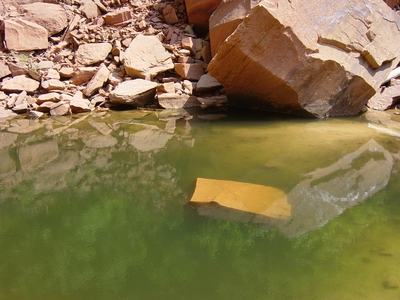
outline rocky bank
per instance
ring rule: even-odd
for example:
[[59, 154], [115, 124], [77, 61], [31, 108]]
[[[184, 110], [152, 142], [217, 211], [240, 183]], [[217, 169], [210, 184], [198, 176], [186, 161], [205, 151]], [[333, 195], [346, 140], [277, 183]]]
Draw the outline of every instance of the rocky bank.
[[[300, 101], [295, 108], [285, 105], [282, 112], [291, 113], [304, 112], [319, 117], [334, 115], [357, 114], [371, 97], [368, 107], [383, 110], [394, 106], [400, 94], [396, 78], [398, 73], [388, 73], [395, 68], [400, 58], [400, 47], [395, 43], [390, 43], [390, 38], [400, 39], [397, 19], [374, 30], [374, 39], [370, 30], [365, 33], [372, 40], [389, 42], [385, 55], [373, 55], [367, 60], [372, 67], [362, 74], [355, 73], [353, 80], [349, 74], [354, 62], [343, 67], [360, 41], [349, 41], [352, 46], [333, 73], [346, 77], [333, 78], [336, 85], [329, 89], [322, 89], [326, 94], [315, 100], [315, 88], [305, 89], [313, 79], [316, 85], [321, 84], [301, 70], [297, 72], [298, 78], [307, 78], [306, 83], [275, 75], [286, 68], [291, 75], [300, 68], [295, 64], [290, 65], [287, 57], [280, 57], [284, 52], [279, 43], [271, 49], [265, 49], [272, 66], [267, 66], [268, 76], [253, 76], [257, 74], [266, 74], [265, 65], [259, 70], [259, 56], [256, 65], [247, 63], [244, 73], [242, 54], [236, 50], [226, 55], [233, 46], [232, 41], [240, 41], [247, 44], [243, 30], [248, 23], [263, 28], [252, 8], [271, 5], [271, 1], [206, 0], [202, 1], [176, 0], [172, 1], [148, 0], [66, 0], [61, 3], [35, 2], [28, 0], [11, 1], [3, 0], [0, 4], [0, 32], [2, 40], [2, 50], [0, 58], [0, 118], [22, 114], [36, 118], [45, 115], [58, 116], [116, 107], [170, 109], [227, 104], [228, 99], [246, 93], [271, 100], [269, 104], [264, 107], [257, 102], [240, 103], [231, 102], [240, 106], [263, 109], [269, 109], [278, 96], [291, 102]], [[333, 113], [332, 106], [309, 110], [321, 97], [330, 103], [337, 94], [345, 95], [340, 99], [340, 113]], [[393, 11], [393, 18], [397, 18], [398, 0], [375, 3], [374, 11]], [[329, 77], [324, 63], [316, 69], [307, 68], [313, 63], [303, 59], [303, 67], [318, 77]], [[359, 79], [368, 74], [375, 77], [374, 84], [361, 85]], [[357, 95], [355, 104], [344, 105], [350, 96]], [[291, 9], [289, 0], [289, 6], [280, 5], [280, 14]], [[311, 98], [315, 101], [303, 106], [304, 98]], [[333, 39], [324, 38], [324, 43], [331, 47]], [[351, 94], [343, 93], [344, 87], [351, 86]], [[360, 22], [380, 23], [364, 17]], [[259, 78], [269, 79], [267, 87]], [[293, 95], [292, 90], [296, 85], [301, 87]], [[323, 56], [325, 50], [317, 49], [318, 55]], [[295, 22], [284, 26], [293, 28], [297, 26]], [[384, 35], [380, 34], [387, 28], [391, 29]], [[373, 53], [380, 43], [367, 53]], [[210, 34], [207, 33], [210, 15]], [[314, 51], [312, 47], [303, 53]], [[373, 72], [379, 73], [378, 80]], [[272, 39], [279, 42], [279, 36]], [[377, 88], [377, 95], [371, 98]], [[374, 70], [384, 64], [384, 68]], [[281, 32], [284, 37], [288, 32]], [[230, 35], [238, 27], [234, 34]]]

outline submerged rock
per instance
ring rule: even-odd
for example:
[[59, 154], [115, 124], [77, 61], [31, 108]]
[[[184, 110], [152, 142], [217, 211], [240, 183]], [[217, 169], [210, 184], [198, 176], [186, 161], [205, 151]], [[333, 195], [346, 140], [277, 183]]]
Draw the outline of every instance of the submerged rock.
[[291, 206], [287, 201], [287, 197], [285, 193], [277, 188], [247, 183], [224, 180], [218, 180], [198, 178], [196, 182], [196, 189], [189, 203], [198, 205], [199, 214], [217, 218], [234, 220], [248, 222], [272, 224], [284, 224], [290, 220], [291, 216]]

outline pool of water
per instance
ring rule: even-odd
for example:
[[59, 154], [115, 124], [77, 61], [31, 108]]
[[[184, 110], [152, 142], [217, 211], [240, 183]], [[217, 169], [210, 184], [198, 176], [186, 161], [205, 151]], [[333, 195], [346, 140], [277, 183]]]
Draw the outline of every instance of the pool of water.
[[[226, 299], [400, 299], [400, 118], [392, 112], [369, 112], [357, 117], [319, 120], [293, 118], [221, 108], [205, 111], [107, 111], [78, 116], [32, 120], [24, 119], [0, 120], [0, 299]], [[291, 220], [278, 226], [238, 221], [199, 214], [195, 207], [187, 205], [194, 191], [196, 179], [200, 177], [235, 181], [275, 187], [286, 193], [291, 209]]]

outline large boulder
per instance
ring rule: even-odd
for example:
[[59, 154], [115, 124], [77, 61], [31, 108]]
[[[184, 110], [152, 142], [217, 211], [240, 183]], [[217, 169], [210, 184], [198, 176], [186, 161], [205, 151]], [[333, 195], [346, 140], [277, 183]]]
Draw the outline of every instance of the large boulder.
[[4, 21], [4, 27], [5, 43], [8, 50], [15, 51], [21, 51], [40, 50], [47, 49], [49, 45], [48, 42], [48, 31], [43, 27], [35, 23], [20, 19], [10, 19]]
[[132, 77], [136, 78], [151, 79], [157, 74], [174, 68], [171, 56], [156, 36], [149, 36], [139, 35], [134, 38], [123, 55], [124, 67], [127, 74]]
[[[231, 105], [318, 117], [352, 115], [358, 114], [399, 61], [400, 49], [399, 17], [381, 0], [360, 1], [338, 0], [327, 5], [322, 1], [311, 0], [306, 4], [296, 1], [279, 1], [265, 0], [252, 7], [254, 0], [247, 5], [248, 13], [236, 28], [230, 28], [232, 34], [222, 41], [212, 40], [211, 43], [221, 44], [208, 67], [208, 72], [225, 87]], [[216, 11], [212, 17], [228, 15], [233, 12], [230, 7], [225, 14]], [[246, 9], [243, 0], [232, 0], [240, 5]], [[241, 15], [237, 13], [231, 20], [240, 19]], [[225, 23], [214, 20], [209, 24]], [[212, 27], [209, 36], [213, 36]], [[215, 26], [216, 31], [220, 26]]]
[[64, 9], [61, 5], [50, 3], [35, 2], [30, 4], [22, 5], [20, 9], [24, 14], [24, 19], [35, 23], [47, 29], [49, 36], [59, 33], [68, 26], [68, 17]]
[[186, 10], [188, 18], [189, 23], [193, 24], [194, 28], [199, 34], [205, 34], [208, 30], [209, 24], [209, 20], [210, 16], [213, 12], [220, 4], [223, 0], [185, 0]]

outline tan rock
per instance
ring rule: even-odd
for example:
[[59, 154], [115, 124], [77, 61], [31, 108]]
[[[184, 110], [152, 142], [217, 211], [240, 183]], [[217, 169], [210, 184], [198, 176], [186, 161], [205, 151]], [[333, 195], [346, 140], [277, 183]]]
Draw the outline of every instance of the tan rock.
[[51, 93], [42, 94], [37, 97], [37, 99], [36, 103], [40, 105], [41, 104], [48, 101], [52, 102], [56, 102], [60, 101], [61, 96], [60, 94], [55, 92], [51, 92]]
[[100, 9], [99, 8], [96, 4], [96, 3], [90, 0], [84, 0], [81, 5], [80, 8], [81, 12], [89, 19], [93, 19], [96, 18], [101, 15]]
[[16, 113], [15, 113], [11, 110], [3, 108], [5, 107], [0, 107], [0, 119], [5, 118], [13, 117], [16, 116]]
[[1, 90], [9, 92], [18, 91], [25, 91], [29, 93], [31, 93], [37, 90], [39, 86], [39, 82], [31, 78], [24, 75], [19, 75], [7, 80], [3, 80], [1, 87]]
[[11, 75], [11, 72], [8, 66], [4, 62], [0, 62], [0, 79], [8, 76]]
[[[59, 103], [53, 104], [50, 110], [50, 115], [53, 116], [62, 116], [66, 115], [71, 114], [70, 104], [60, 101]], [[42, 105], [39, 107], [43, 107], [43, 103]]]
[[400, 85], [393, 85], [395, 86], [383, 87], [379, 88], [377, 92], [372, 98], [368, 100], [367, 106], [371, 109], [378, 110], [385, 110], [389, 108], [394, 104], [395, 104], [400, 97]]
[[110, 93], [109, 98], [111, 103], [114, 104], [130, 105], [138, 107], [142, 106], [154, 100], [154, 98], [156, 91], [157, 83], [146, 80], [140, 79], [135, 79], [122, 82]]
[[223, 0], [185, 0], [186, 10], [188, 18], [189, 23], [194, 25], [193, 29], [199, 33], [204, 33], [208, 31], [209, 21], [210, 16], [214, 11], [220, 4]]
[[91, 65], [100, 62], [104, 61], [104, 60], [112, 50], [112, 45], [109, 43], [88, 43], [90, 44], [86, 44], [80, 45], [78, 49], [75, 54], [75, 58], [78, 63], [85, 66]]
[[14, 51], [23, 51], [38, 50], [47, 49], [49, 45], [48, 42], [48, 34], [47, 30], [43, 27], [39, 25], [25, 20], [19, 19], [10, 19], [4, 20], [5, 36], [5, 41], [7, 49]]
[[222, 88], [221, 84], [213, 77], [208, 73], [203, 75], [202, 75], [197, 84], [196, 87], [195, 91], [198, 92], [202, 93], [203, 92], [209, 92], [217, 89]]
[[145, 78], [152, 78], [159, 73], [175, 68], [170, 55], [164, 48], [156, 36], [149, 36], [139, 35], [133, 39], [123, 56], [124, 67], [127, 74], [132, 77]]
[[174, 24], [178, 22], [179, 22], [179, 20], [177, 16], [174, 8], [169, 4], [163, 9], [163, 15], [164, 19], [167, 24]]
[[49, 90], [63, 90], [65, 87], [65, 82], [55, 79], [50, 79], [42, 82], [41, 85], [44, 89]]
[[105, 23], [109, 25], [118, 24], [123, 24], [127, 22], [130, 22], [132, 18], [131, 11], [129, 8], [125, 8], [123, 9], [122, 9], [107, 13], [105, 16]]
[[75, 70], [73, 77], [71, 80], [71, 83], [78, 85], [80, 85], [84, 83], [89, 81], [94, 75], [96, 72], [98, 68], [96, 67], [77, 67]]
[[202, 65], [198, 63], [188, 64], [190, 63], [175, 63], [174, 65], [174, 69], [182, 78], [190, 80], [199, 80], [204, 73], [204, 69]]
[[64, 78], [72, 78], [74, 75], [74, 68], [70, 67], [62, 67], [59, 71], [60, 76]]
[[273, 224], [285, 224], [291, 219], [291, 206], [288, 202], [286, 194], [282, 191], [276, 188], [254, 184], [224, 180], [217, 180], [201, 178], [197, 178], [195, 191], [189, 203], [196, 204], [200, 214], [216, 218], [236, 220], [237, 221]]
[[67, 27], [68, 23], [68, 18], [66, 13], [64, 9], [61, 5], [50, 3], [35, 2], [35, 3], [26, 4], [21, 6], [20, 9], [24, 14], [23, 18], [27, 20], [35, 23], [43, 27], [48, 31], [48, 35], [51, 36], [59, 33]]
[[[236, 29], [221, 45], [208, 67], [208, 72], [221, 83], [226, 90], [231, 105], [319, 117], [350, 115], [357, 115], [399, 61], [400, 50], [397, 46], [400, 42], [399, 30], [396, 24], [398, 18], [392, 10], [380, 0], [371, 0], [368, 8], [361, 0], [353, 1], [343, 0], [335, 1], [329, 8], [320, 1], [314, 0], [306, 5], [299, 2], [282, 2], [264, 0], [254, 7]], [[317, 12], [322, 15], [316, 17]]]
[[28, 68], [25, 62], [20, 62], [16, 63], [8, 63], [8, 67], [11, 73], [12, 77], [18, 76], [21, 75], [28, 75]]
[[74, 113], [90, 112], [91, 110], [89, 106], [90, 102], [86, 99], [85, 99], [78, 97], [74, 97], [72, 101], [70, 103], [71, 112]]
[[182, 46], [182, 48], [186, 49], [190, 51], [191, 55], [194, 55], [196, 52], [195, 39], [191, 37], [184, 37], [181, 42]]
[[99, 90], [104, 84], [108, 79], [110, 72], [103, 62], [102, 63], [95, 74], [91, 79], [87, 85], [84, 91], [84, 95], [89, 97]]
[[158, 95], [158, 102], [160, 106], [166, 109], [188, 108], [193, 107], [199, 107], [201, 106], [201, 102], [199, 102], [195, 96], [192, 96], [185, 94], [167, 93], [163, 93]]

